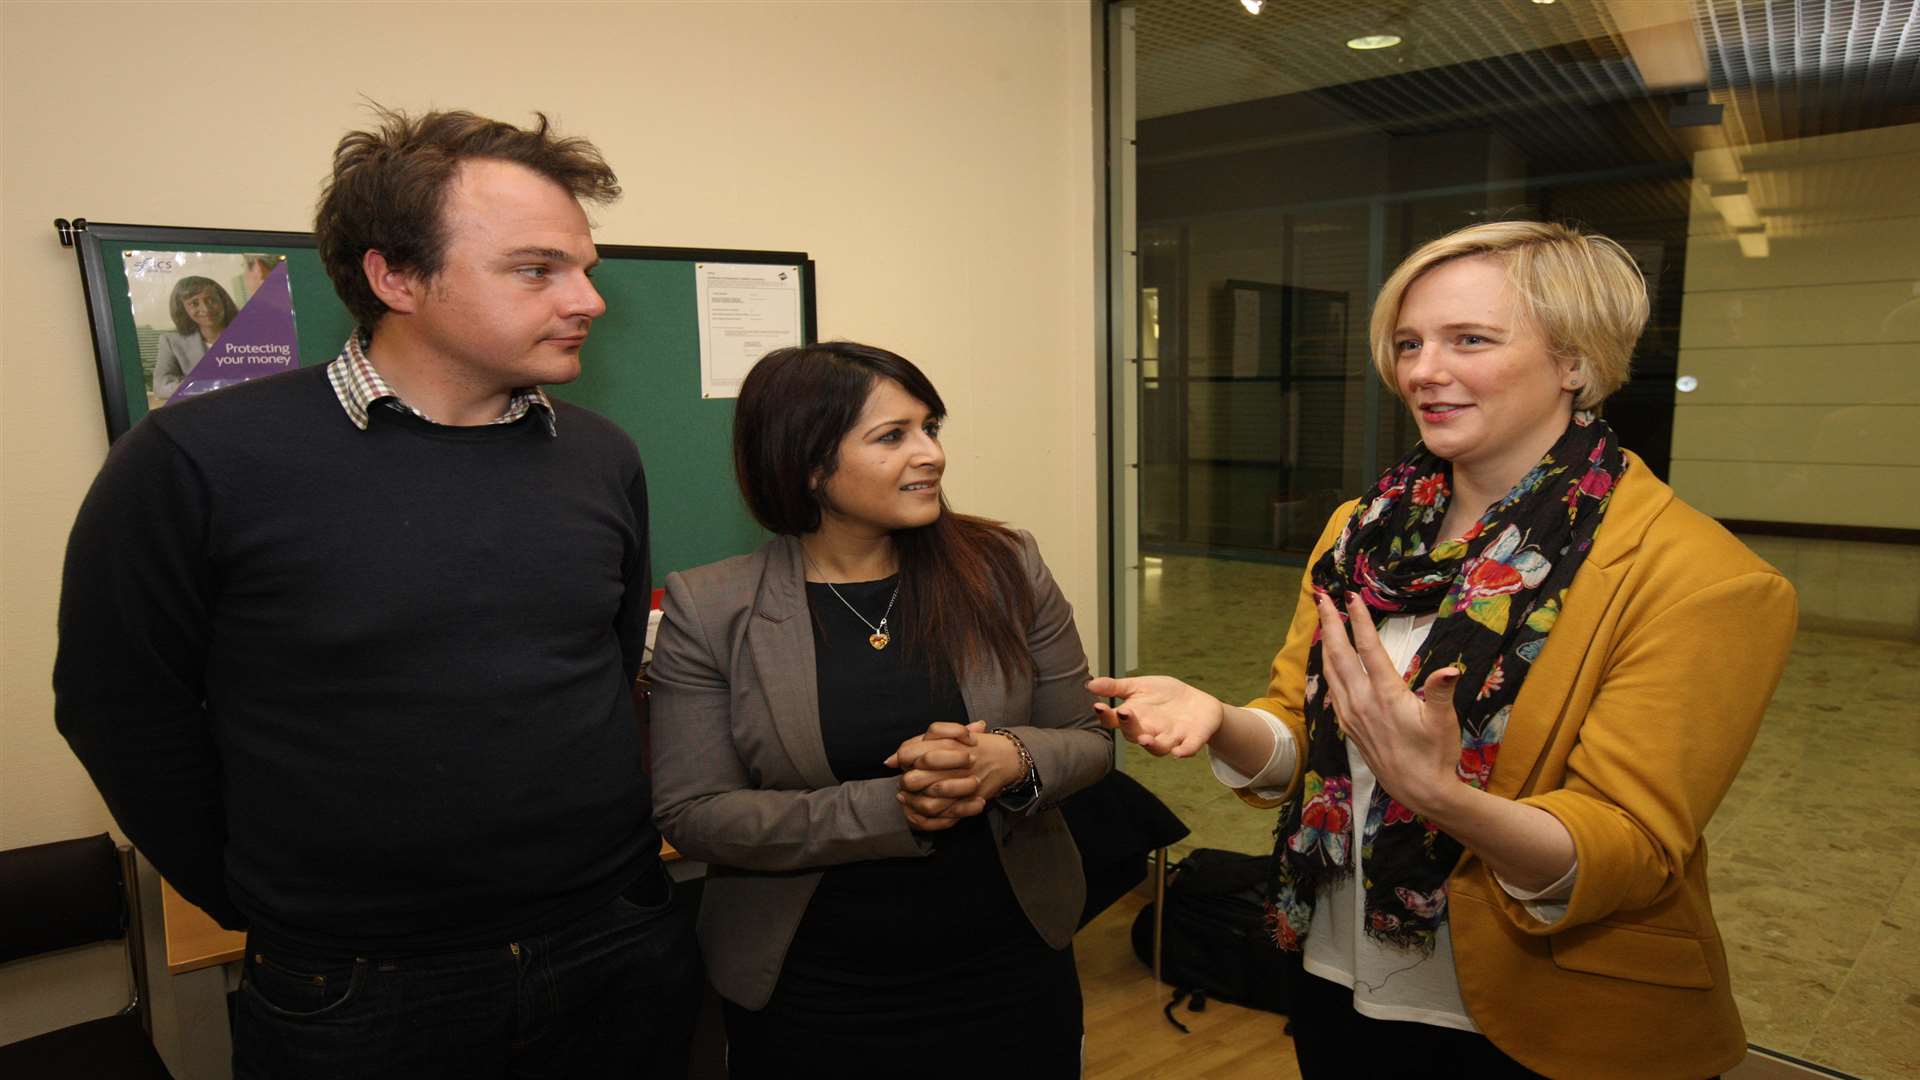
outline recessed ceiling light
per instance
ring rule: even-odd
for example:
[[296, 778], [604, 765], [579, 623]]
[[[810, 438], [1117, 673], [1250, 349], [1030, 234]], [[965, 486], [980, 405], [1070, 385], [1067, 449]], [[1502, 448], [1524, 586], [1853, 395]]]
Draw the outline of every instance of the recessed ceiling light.
[[1249, 14], [1258, 15], [1263, 7], [1263, 0], [1240, 0], [1241, 4]]
[[1401, 44], [1403, 40], [1401, 36], [1393, 34], [1375, 34], [1356, 37], [1347, 41], [1346, 46], [1351, 49], [1364, 51], [1389, 48]]
[[1532, 0], [1532, 2], [1538, 5], [1549, 5], [1554, 4], [1557, 0]]

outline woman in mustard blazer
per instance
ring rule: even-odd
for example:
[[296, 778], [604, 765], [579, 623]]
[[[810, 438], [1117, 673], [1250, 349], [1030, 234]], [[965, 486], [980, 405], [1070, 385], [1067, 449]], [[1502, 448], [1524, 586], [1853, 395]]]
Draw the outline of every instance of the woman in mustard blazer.
[[755, 553], [668, 576], [664, 617], [651, 667], [655, 810], [662, 832], [684, 854], [709, 863], [698, 927], [711, 981], [725, 1000], [729, 1074], [737, 1079], [886, 1072], [944, 1075], [974, 1047], [1020, 1047], [1015, 1076], [1076, 1077], [1081, 1053], [1081, 999], [1071, 944], [1086, 893], [1079, 855], [1056, 803], [1108, 772], [1113, 742], [1096, 717], [1073, 613], [1027, 534], [950, 511], [943, 498], [942, 401], [927, 378], [904, 357], [845, 341], [771, 352], [747, 376], [735, 409], [735, 468], [750, 510], [776, 536]]
[[1628, 254], [1609, 240], [1552, 224], [1506, 222], [1473, 226], [1427, 244], [1403, 262], [1382, 289], [1370, 330], [1378, 372], [1414, 412], [1423, 440], [1363, 497], [1338, 509], [1317, 544], [1266, 696], [1237, 709], [1168, 677], [1093, 680], [1095, 693], [1124, 699], [1102, 716], [1152, 753], [1187, 756], [1209, 746], [1215, 772], [1254, 806], [1283, 807], [1268, 920], [1277, 945], [1304, 953], [1293, 1027], [1302, 1074], [1701, 1078], [1739, 1062], [1746, 1046], [1708, 896], [1704, 827], [1738, 772], [1787, 657], [1796, 621], [1792, 587], [1716, 523], [1683, 503], [1589, 411], [1622, 383], [1648, 311], [1644, 282]]

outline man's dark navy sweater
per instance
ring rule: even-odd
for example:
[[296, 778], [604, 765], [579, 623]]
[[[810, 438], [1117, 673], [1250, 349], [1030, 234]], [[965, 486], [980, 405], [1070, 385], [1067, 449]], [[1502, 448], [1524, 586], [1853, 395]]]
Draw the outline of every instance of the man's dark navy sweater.
[[640, 656], [650, 591], [645, 480], [633, 441], [604, 418], [560, 402], [553, 436], [537, 410], [511, 425], [449, 429], [381, 406], [364, 432], [351, 423], [319, 366], [168, 405], [145, 418], [115, 445], [82, 507], [69, 544], [60, 608], [55, 717], [127, 834], [182, 894], [227, 922], [318, 947], [383, 954], [510, 942], [564, 925], [617, 895], [655, 858], [658, 845], [629, 690]]

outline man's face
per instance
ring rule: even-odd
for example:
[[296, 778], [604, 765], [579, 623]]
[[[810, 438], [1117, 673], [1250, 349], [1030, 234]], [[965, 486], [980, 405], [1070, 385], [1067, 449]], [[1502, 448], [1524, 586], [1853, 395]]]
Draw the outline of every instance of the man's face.
[[598, 261], [584, 210], [563, 186], [521, 165], [480, 158], [462, 163], [453, 178], [442, 214], [448, 240], [441, 270], [420, 288], [412, 326], [445, 364], [448, 377], [491, 393], [539, 384], [568, 383], [580, 374], [579, 354], [592, 320], [605, 311], [605, 304], [588, 277]]

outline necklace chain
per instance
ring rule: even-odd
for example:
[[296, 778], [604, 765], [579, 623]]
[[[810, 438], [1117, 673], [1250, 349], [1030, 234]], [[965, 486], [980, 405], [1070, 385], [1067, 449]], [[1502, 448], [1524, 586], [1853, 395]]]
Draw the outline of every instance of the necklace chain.
[[877, 625], [865, 617], [830, 581], [826, 581], [824, 573], [802, 547], [803, 558], [835, 597], [871, 631], [869, 643], [876, 650], [884, 649], [892, 638], [888, 629], [891, 610], [897, 600], [902, 582], [898, 579], [882, 616]]

